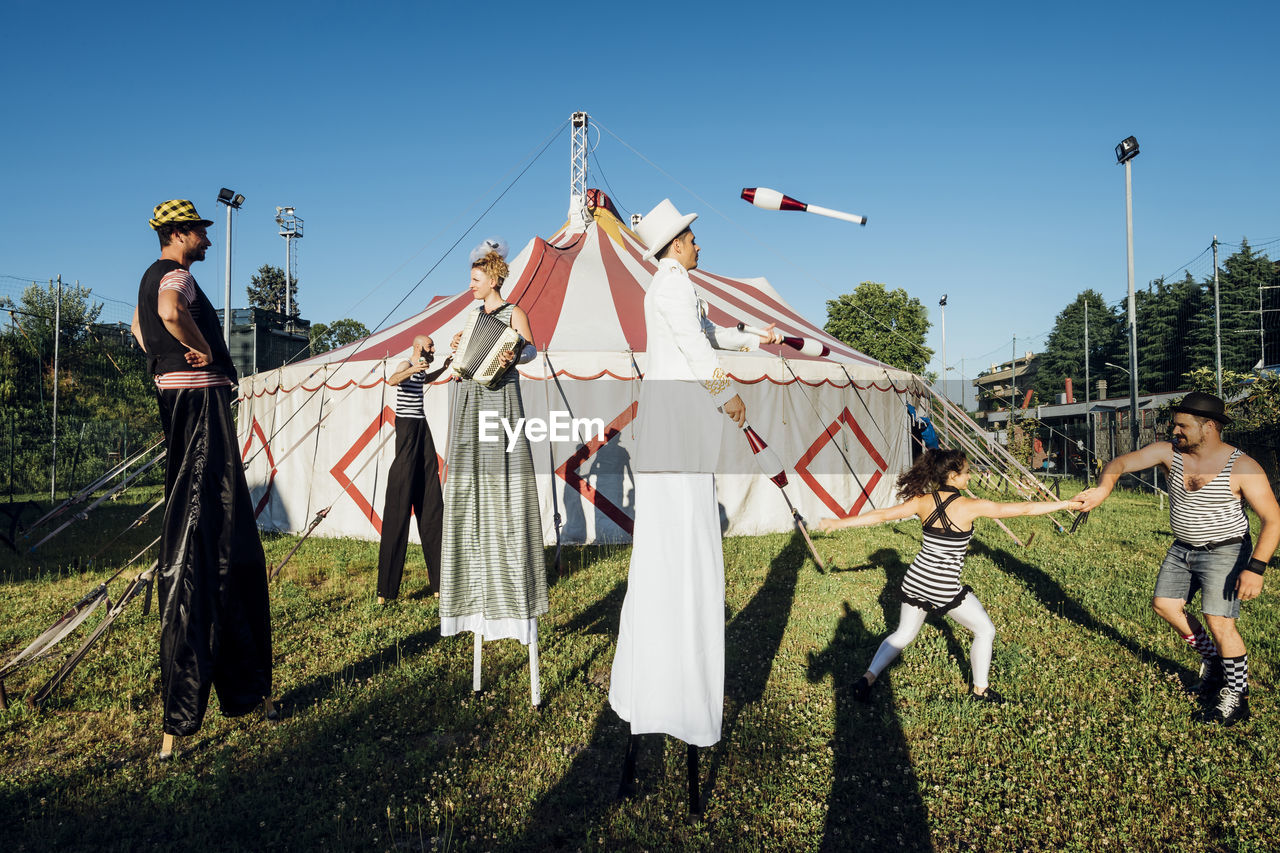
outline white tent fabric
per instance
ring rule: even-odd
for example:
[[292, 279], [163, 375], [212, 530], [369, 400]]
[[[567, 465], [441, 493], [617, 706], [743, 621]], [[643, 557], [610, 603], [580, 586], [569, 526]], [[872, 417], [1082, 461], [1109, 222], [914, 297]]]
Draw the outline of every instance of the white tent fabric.
[[[593, 216], [584, 229], [565, 226], [549, 240], [533, 238], [511, 262], [506, 297], [527, 311], [540, 355], [519, 368], [527, 418], [556, 426], [566, 440], [532, 441], [546, 543], [565, 543], [628, 541], [634, 512], [630, 460], [639, 387], [646, 362], [642, 300], [655, 266], [642, 260], [643, 244], [617, 217], [606, 197], [592, 190]], [[290, 366], [242, 379], [239, 437], [261, 529], [276, 531], [303, 531], [321, 509], [332, 507], [313, 535], [378, 539], [387, 471], [394, 455], [394, 389], [384, 381], [408, 355], [413, 335], [430, 334], [442, 351], [475, 305], [469, 292], [434, 299], [423, 311], [359, 342]], [[843, 516], [892, 503], [892, 482], [910, 463], [910, 432], [903, 399], [917, 379], [848, 348], [796, 313], [764, 278], [734, 279], [698, 270], [692, 275], [716, 325], [775, 323], [785, 333], [819, 340], [832, 349], [829, 358], [810, 358], [785, 347], [767, 347], [755, 353], [721, 353], [722, 363], [737, 383], [752, 425], [782, 460], [789, 477], [788, 493], [804, 517]], [[747, 441], [726, 421], [727, 434], [716, 470], [726, 535], [789, 530], [792, 521], [776, 486], [760, 474]], [[426, 393], [426, 410], [444, 472], [452, 385], [443, 378]], [[606, 436], [570, 437], [569, 419], [599, 419]]]

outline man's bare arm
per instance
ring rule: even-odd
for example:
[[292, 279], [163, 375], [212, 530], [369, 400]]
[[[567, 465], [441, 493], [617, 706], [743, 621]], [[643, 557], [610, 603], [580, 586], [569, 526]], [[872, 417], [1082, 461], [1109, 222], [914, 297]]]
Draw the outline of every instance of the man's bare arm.
[[135, 307], [132, 318], [131, 325], [131, 333], [144, 353], [147, 351], [143, 339], [140, 325], [138, 309]]
[[1089, 511], [1102, 503], [1111, 492], [1122, 474], [1143, 470], [1160, 465], [1168, 468], [1172, 461], [1172, 445], [1168, 442], [1156, 442], [1139, 449], [1115, 458], [1105, 466], [1100, 477], [1098, 486], [1082, 491], [1075, 499], [1083, 502], [1079, 511]]
[[187, 361], [194, 367], [205, 367], [212, 363], [211, 349], [196, 325], [187, 308], [175, 290], [161, 290], [157, 300], [157, 313], [171, 335], [188, 348]]

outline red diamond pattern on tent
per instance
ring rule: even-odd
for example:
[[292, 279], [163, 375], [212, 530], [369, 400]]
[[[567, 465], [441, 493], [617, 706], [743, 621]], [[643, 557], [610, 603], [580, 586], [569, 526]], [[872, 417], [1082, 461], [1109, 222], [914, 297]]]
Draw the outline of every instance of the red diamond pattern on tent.
[[[379, 454], [386, 443], [394, 438], [395, 413], [391, 406], [384, 406], [380, 413], [360, 435], [349, 450], [339, 459], [330, 472], [361, 510], [363, 515], [369, 519], [376, 532], [381, 536], [381, 519], [369, 500], [354, 484], [354, 480], [373, 459]], [[348, 474], [347, 469], [380, 434], [385, 426], [390, 428], [389, 433], [380, 440], [370, 456], [365, 461], [353, 474]], [[445, 460], [437, 454], [437, 461], [441, 482], [446, 478]]]
[[361, 510], [363, 515], [369, 519], [377, 532], [381, 535], [381, 519], [370, 502], [358, 488], [354, 486], [354, 478], [360, 474], [368, 463], [368, 459], [350, 476], [347, 471], [349, 467], [383, 430], [384, 424], [392, 427], [389, 434], [380, 441], [369, 458], [375, 458], [384, 444], [394, 436], [394, 410], [389, 406], [384, 406], [374, 419], [333, 467], [330, 472]]
[[[888, 465], [846, 407], [797, 462], [795, 468], [796, 472], [810, 488], [837, 517], [843, 518], [857, 515], [886, 470]], [[835, 440], [843, 423], [854, 434], [878, 469], [862, 484], [862, 492], [852, 506], [846, 511], [808, 469], [809, 465], [827, 444]]]
[[273, 453], [264, 432], [258, 420], [253, 418], [250, 428], [250, 434], [242, 449], [242, 461], [247, 460], [255, 438], [262, 444], [268, 462], [269, 470], [266, 486], [262, 496], [256, 506], [254, 512], [255, 520], [269, 504], [277, 471]]
[[607, 425], [603, 439], [598, 436], [584, 444], [557, 469], [557, 474], [571, 487], [576, 490], [603, 514], [610, 519], [629, 535], [633, 534], [633, 519], [623, 510], [598, 491], [579, 474], [578, 470], [587, 460], [619, 434], [636, 416], [638, 409], [638, 402], [633, 402]]

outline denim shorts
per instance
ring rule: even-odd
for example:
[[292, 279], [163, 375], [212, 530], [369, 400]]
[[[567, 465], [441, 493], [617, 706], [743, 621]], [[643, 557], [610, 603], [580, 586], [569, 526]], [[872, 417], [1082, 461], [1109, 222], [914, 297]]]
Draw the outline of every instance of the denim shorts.
[[1155, 597], [1181, 599], [1189, 601], [1197, 589], [1201, 589], [1201, 611], [1208, 615], [1238, 618], [1241, 603], [1236, 592], [1236, 584], [1240, 573], [1248, 563], [1253, 548], [1247, 536], [1244, 541], [1207, 550], [1191, 549], [1175, 541], [1168, 551], [1158, 574], [1154, 593]]

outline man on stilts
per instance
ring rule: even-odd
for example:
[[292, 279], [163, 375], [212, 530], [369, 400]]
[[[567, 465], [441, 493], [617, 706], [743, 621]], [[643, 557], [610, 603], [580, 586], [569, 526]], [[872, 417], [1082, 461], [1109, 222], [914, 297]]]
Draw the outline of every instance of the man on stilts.
[[770, 327], [768, 338], [711, 325], [688, 273], [697, 267], [699, 250], [690, 227], [697, 214], [683, 215], [666, 199], [641, 220], [635, 231], [648, 248], [644, 258], [657, 260], [657, 268], [644, 300], [648, 360], [640, 394], [634, 463], [636, 513], [629, 576], [611, 678], [610, 705], [632, 728], [619, 794], [625, 797], [633, 788], [639, 734], [666, 733], [688, 743], [689, 801], [691, 814], [702, 810], [698, 789], [698, 749], [720, 741], [724, 687], [724, 575], [719, 508], [713, 477], [725, 423], [717, 408], [740, 427], [747, 413], [712, 348], [750, 350], [781, 339]]
[[189, 200], [170, 200], [157, 205], [149, 225], [157, 232], [163, 253], [142, 276], [131, 330], [147, 356], [149, 373], [154, 377], [166, 447], [165, 508], [157, 568], [161, 623], [160, 656], [164, 735], [160, 758], [171, 756], [174, 736], [194, 735], [201, 727], [211, 689], [216, 689], [222, 714], [237, 717], [264, 705], [268, 718], [276, 716], [270, 700], [272, 669], [270, 615], [265, 560], [248, 491], [230, 407], [237, 379], [216, 310], [190, 273], [190, 265], [203, 259], [210, 242], [205, 231], [213, 222], [200, 218]]

